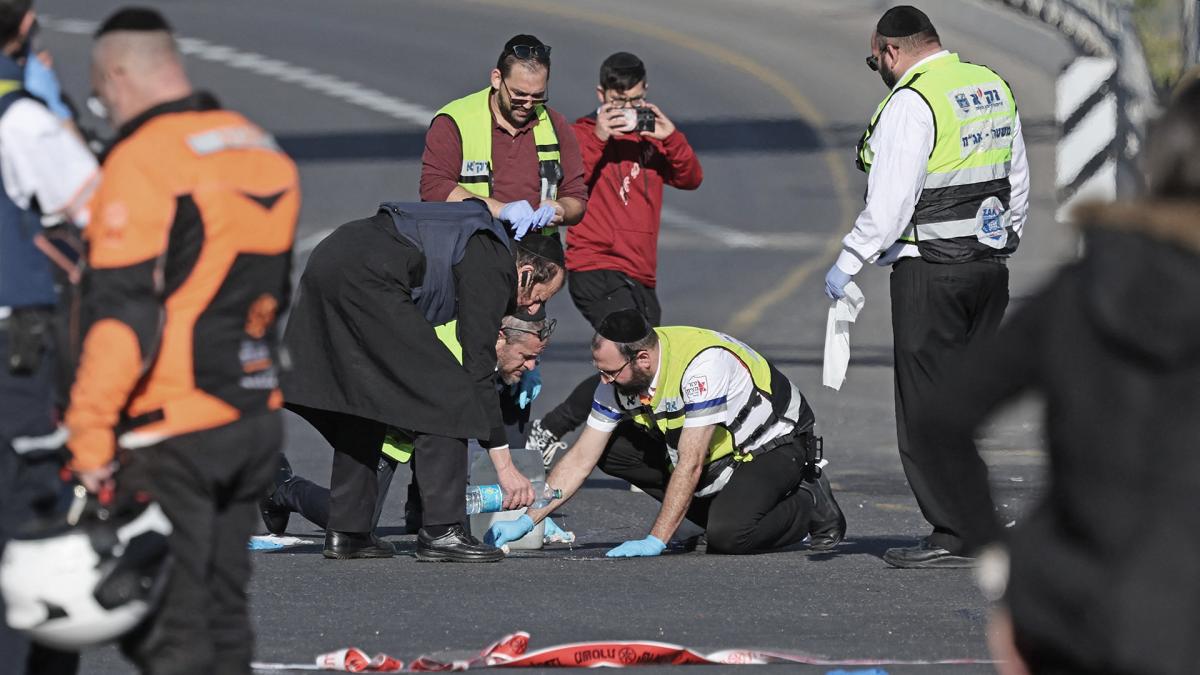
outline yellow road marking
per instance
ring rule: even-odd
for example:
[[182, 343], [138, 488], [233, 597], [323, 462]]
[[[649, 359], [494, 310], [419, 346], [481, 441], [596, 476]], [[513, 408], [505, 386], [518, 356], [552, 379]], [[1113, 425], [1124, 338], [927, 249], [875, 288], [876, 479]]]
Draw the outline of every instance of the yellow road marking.
[[[772, 69], [745, 55], [708, 41], [704, 41], [663, 26], [579, 8], [531, 0], [472, 0], [477, 3], [528, 11], [596, 24], [650, 37], [660, 42], [666, 42], [743, 71], [775, 91], [788, 101], [797, 114], [825, 141], [825, 119], [796, 86]], [[853, 200], [848, 175], [838, 153], [829, 148], [821, 153], [839, 198], [840, 219], [825, 247], [818, 256], [801, 264], [770, 289], [759, 294], [731, 317], [725, 330], [733, 334], [741, 334], [758, 323], [767, 309], [789, 297], [817, 270], [833, 261], [840, 249], [843, 232], [856, 214], [856, 206]]]

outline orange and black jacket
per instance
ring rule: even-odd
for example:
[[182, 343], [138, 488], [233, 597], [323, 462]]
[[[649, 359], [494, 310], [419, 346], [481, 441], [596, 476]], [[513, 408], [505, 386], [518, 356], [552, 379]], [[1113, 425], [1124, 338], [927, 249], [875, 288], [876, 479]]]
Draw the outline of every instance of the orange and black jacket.
[[87, 229], [89, 267], [84, 283], [84, 310], [89, 322], [66, 420], [75, 470], [95, 469], [112, 461], [116, 447], [145, 447], [177, 435], [221, 426], [251, 415], [279, 408], [277, 317], [289, 300], [291, 252], [300, 201], [298, 174], [294, 163], [277, 147], [272, 137], [237, 113], [220, 109], [211, 95], [199, 94], [155, 107], [123, 126], [103, 165], [101, 183], [91, 202], [93, 218]]

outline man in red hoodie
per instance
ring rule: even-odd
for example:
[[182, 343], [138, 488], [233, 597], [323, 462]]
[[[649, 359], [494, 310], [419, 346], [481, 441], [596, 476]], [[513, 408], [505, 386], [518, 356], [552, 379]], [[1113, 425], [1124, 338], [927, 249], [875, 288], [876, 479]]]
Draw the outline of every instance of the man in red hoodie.
[[[572, 127], [579, 142], [589, 195], [588, 209], [581, 222], [568, 230], [566, 259], [570, 294], [577, 308], [595, 328], [610, 312], [636, 308], [653, 327], [661, 324], [661, 310], [656, 293], [657, 248], [664, 183], [685, 191], [698, 188], [702, 180], [702, 168], [685, 136], [659, 108], [646, 100], [646, 71], [643, 62], [632, 53], [618, 52], [608, 57], [601, 66], [597, 95], [601, 105], [595, 114], [578, 119]], [[599, 378], [596, 374], [578, 385], [572, 394], [542, 419], [534, 421], [527, 436], [527, 447], [541, 451], [547, 467], [556, 453], [567, 446], [559, 439], [586, 421]]]

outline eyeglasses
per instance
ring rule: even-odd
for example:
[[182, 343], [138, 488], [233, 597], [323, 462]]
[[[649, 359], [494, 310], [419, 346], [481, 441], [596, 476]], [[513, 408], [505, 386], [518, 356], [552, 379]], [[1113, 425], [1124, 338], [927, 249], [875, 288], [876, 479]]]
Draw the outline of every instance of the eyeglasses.
[[521, 107], [537, 105], [545, 105], [548, 101], [548, 96], [544, 93], [541, 97], [525, 96], [516, 96], [512, 90], [502, 78], [501, 85], [508, 93], [511, 103], [515, 106]]
[[865, 61], [870, 70], [874, 72], [878, 72], [880, 66], [879, 57], [873, 55], [866, 57]]
[[633, 97], [621, 97], [615, 96], [610, 99], [608, 103], [621, 107], [631, 107], [638, 108], [643, 107], [646, 101], [645, 94]]
[[608, 371], [598, 368], [597, 369], [600, 374], [606, 377], [611, 381], [615, 381], [622, 371], [632, 362], [632, 358], [625, 362], [622, 366], [614, 371]]
[[518, 44], [510, 47], [509, 51], [520, 60], [535, 59], [541, 59], [548, 58], [551, 52], [551, 47], [547, 45], [530, 45]]
[[512, 331], [536, 335], [542, 341], [546, 341], [553, 333], [557, 324], [557, 319], [551, 318], [546, 320], [541, 329], [536, 331], [528, 329], [509, 326], [504, 327], [504, 331]]

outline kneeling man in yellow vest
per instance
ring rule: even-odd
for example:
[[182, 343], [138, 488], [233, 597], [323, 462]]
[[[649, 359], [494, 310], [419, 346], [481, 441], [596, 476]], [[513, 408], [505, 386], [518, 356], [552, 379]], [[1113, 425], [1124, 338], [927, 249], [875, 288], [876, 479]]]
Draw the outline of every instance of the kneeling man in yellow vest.
[[623, 543], [606, 554], [611, 557], [658, 556], [685, 517], [705, 529], [708, 553], [742, 554], [793, 545], [808, 537], [811, 549], [830, 550], [843, 540], [847, 524], [821, 468], [821, 443], [814, 433], [814, 414], [796, 387], [767, 360], [739, 340], [715, 331], [689, 327], [651, 328], [637, 310], [620, 310], [603, 319], [592, 342], [593, 361], [601, 376], [587, 426], [572, 448], [558, 461], [546, 482], [562, 491], [562, 498], [513, 520], [495, 524], [487, 535], [488, 542], [498, 546], [521, 537], [574, 495], [594, 468], [628, 481], [663, 504], [648, 537]]

